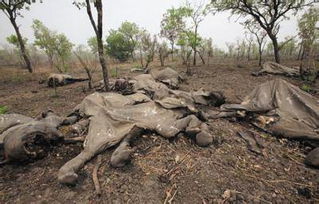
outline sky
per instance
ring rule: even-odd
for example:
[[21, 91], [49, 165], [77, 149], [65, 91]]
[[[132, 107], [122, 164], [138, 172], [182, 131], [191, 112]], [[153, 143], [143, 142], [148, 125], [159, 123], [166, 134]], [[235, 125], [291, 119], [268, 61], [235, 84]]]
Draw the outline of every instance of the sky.
[[[34, 19], [38, 19], [44, 23], [49, 29], [64, 33], [74, 44], [86, 44], [88, 38], [94, 36], [94, 32], [84, 9], [80, 10], [72, 4], [73, 0], [43, 0], [43, 4], [37, 3], [32, 5], [29, 11], [22, 11], [24, 18], [18, 18], [17, 22], [20, 27], [22, 36], [28, 38], [31, 43], [34, 38], [31, 26]], [[172, 7], [177, 7], [184, 4], [184, 0], [103, 0], [104, 17], [103, 15], [104, 37], [110, 29], [117, 29], [123, 21], [127, 21], [134, 22], [154, 34], [160, 33], [160, 22], [165, 11]], [[235, 17], [229, 18], [230, 14], [225, 12], [214, 15], [208, 15], [200, 25], [199, 32], [203, 37], [211, 37], [215, 45], [222, 49], [226, 48], [225, 42], [234, 42], [238, 39], [244, 38], [244, 30]], [[0, 13], [0, 46], [6, 45], [6, 37], [14, 33], [13, 28], [8, 19], [3, 13]], [[294, 15], [291, 19], [282, 23], [278, 39], [282, 39], [286, 36], [297, 35], [297, 22]]]

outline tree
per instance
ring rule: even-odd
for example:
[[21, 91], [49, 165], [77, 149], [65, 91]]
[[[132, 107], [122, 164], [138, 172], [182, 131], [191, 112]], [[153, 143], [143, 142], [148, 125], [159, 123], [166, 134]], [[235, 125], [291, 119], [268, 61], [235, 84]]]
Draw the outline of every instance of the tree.
[[1, 0], [0, 3], [0, 10], [2, 10], [9, 19], [16, 33], [17, 38], [21, 52], [21, 54], [23, 57], [27, 68], [30, 73], [32, 73], [32, 66], [29, 58], [28, 55], [23, 38], [20, 32], [19, 27], [17, 24], [16, 20], [18, 16], [22, 17], [20, 10], [25, 9], [29, 10], [31, 4], [36, 2], [36, 0]]
[[186, 25], [185, 20], [185, 16], [187, 16], [189, 12], [188, 8], [182, 7], [181, 7], [176, 9], [174, 8], [168, 9], [164, 15], [162, 20], [161, 23], [161, 33], [160, 31], [161, 36], [167, 38], [171, 45], [171, 46], [172, 62], [174, 58], [174, 47], [175, 43], [179, 36], [180, 32], [184, 30]]
[[33, 44], [43, 50], [46, 54], [48, 58], [51, 69], [54, 65], [53, 59], [55, 50], [54, 51], [55, 36], [56, 34], [49, 30], [42, 22], [38, 20], [34, 20], [33, 23], [32, 27], [34, 31], [35, 40]]
[[55, 65], [59, 72], [65, 72], [68, 70], [68, 66], [66, 63], [67, 60], [70, 59], [70, 58], [72, 54], [72, 49], [73, 45], [67, 38], [64, 34], [59, 34], [56, 36], [56, 40], [54, 44], [53, 43], [56, 54], [56, 63]]
[[[20, 46], [19, 41], [16, 35], [12, 34], [13, 35], [8, 36], [6, 39], [8, 43], [14, 46], [17, 50], [14, 51], [18, 54], [16, 55], [19, 56], [21, 62], [21, 56], [23, 61], [23, 56], [22, 56], [20, 51], [19, 53], [20, 48], [19, 50]], [[27, 38], [23, 38], [23, 42], [25, 46], [27, 43]]]
[[190, 39], [193, 34], [191, 34], [187, 32], [184, 32], [180, 34], [178, 39], [177, 44], [178, 45], [180, 46], [180, 53], [183, 63], [183, 64], [187, 66], [187, 71], [185, 72], [189, 75], [191, 75], [190, 64], [190, 58], [193, 51], [192, 46], [191, 46], [193, 42], [191, 42], [191, 39]]
[[289, 18], [287, 13], [292, 12], [296, 13], [303, 8], [317, 2], [317, 0], [291, 0], [287, 1], [277, 0], [266, 1], [254, 0], [211, 0], [211, 4], [213, 11], [230, 11], [234, 15], [238, 15], [241, 17], [247, 17], [249, 21], [254, 21], [258, 23], [262, 29], [264, 29], [271, 40], [273, 45], [273, 49], [276, 63], [280, 63], [280, 55], [279, 51], [280, 49], [278, 43], [277, 35], [279, 31], [280, 27], [280, 23], [284, 20]]
[[304, 69], [304, 65], [305, 61], [309, 61], [310, 60], [310, 56], [312, 52], [314, 45], [314, 44], [319, 38], [319, 31], [316, 27], [317, 22], [318, 24], [319, 18], [319, 9], [317, 8], [310, 8], [307, 12], [302, 15], [298, 22], [299, 34], [299, 35], [301, 39], [302, 52], [301, 57], [302, 62], [300, 67], [300, 71], [301, 75], [304, 75], [306, 71]]
[[[156, 52], [157, 39], [155, 35], [154, 35], [152, 39], [151, 34], [144, 30], [144, 31], [140, 33], [140, 39], [138, 44], [139, 44], [140, 49], [141, 65], [144, 69], [148, 68], [149, 64], [154, 60], [155, 50]], [[145, 60], [145, 65], [144, 62], [144, 58]]]
[[[105, 91], [109, 91], [109, 86], [108, 73], [106, 61], [104, 57], [104, 52], [103, 39], [102, 41], [103, 35], [103, 7], [102, 0], [95, 0], [91, 1], [89, 0], [85, 0], [85, 2], [79, 2], [75, 1], [72, 3], [78, 7], [78, 8], [85, 7], [92, 26], [94, 31], [95, 32], [98, 46], [98, 50], [99, 58], [103, 74], [104, 85]], [[91, 2], [92, 2], [96, 10], [97, 14], [97, 24], [95, 21], [92, 12], [91, 6]]]
[[132, 59], [135, 60], [134, 56], [134, 52], [136, 48], [137, 44], [138, 36], [140, 31], [138, 26], [134, 23], [133, 23], [126, 21], [124, 22], [123, 22], [118, 30], [121, 33], [128, 39], [129, 39], [130, 43], [131, 44], [133, 48], [131, 54]]
[[228, 50], [228, 54], [230, 58], [232, 58], [234, 53], [233, 54], [235, 45], [232, 43], [226, 43], [227, 48]]
[[186, 7], [187, 16], [189, 16], [192, 22], [193, 34], [194, 32], [193, 41], [194, 41], [193, 44], [193, 64], [195, 67], [196, 63], [197, 47], [200, 43], [197, 43], [198, 40], [200, 40], [198, 35], [198, 31], [199, 25], [204, 19], [204, 17], [208, 14], [206, 5], [205, 5], [203, 1], [201, 1], [197, 4], [192, 4], [188, 2], [186, 2]]
[[106, 41], [107, 45], [106, 46], [106, 51], [109, 56], [113, 57], [121, 62], [124, 62], [128, 60], [131, 56], [131, 54], [134, 50], [134, 46], [131, 41], [127, 38], [126, 38], [124, 34], [123, 34], [117, 30], [111, 30], [108, 35]]
[[165, 66], [165, 59], [169, 56], [170, 52], [167, 44], [165, 41], [161, 43], [159, 43], [158, 47], [158, 51], [161, 65], [162, 67]]
[[81, 66], [85, 71], [88, 77], [88, 87], [89, 89], [93, 89], [93, 72], [95, 72], [97, 68], [95, 62], [95, 54], [97, 53], [92, 53], [92, 51], [88, 49], [87, 48], [87, 47], [83, 45], [78, 45], [80, 46], [77, 46], [74, 52], [74, 54], [79, 61], [81, 65]]
[[71, 57], [73, 44], [72, 44], [64, 34], [60, 34], [54, 31], [52, 31], [44, 25], [41, 21], [37, 20], [34, 20], [33, 23], [32, 27], [34, 31], [35, 41], [34, 40], [34, 45], [38, 47], [44, 51], [48, 57], [51, 68], [55, 66], [59, 72], [66, 72], [68, 68], [66, 64], [66, 61]]
[[245, 23], [244, 26], [252, 35], [254, 35], [258, 44], [259, 62], [259, 66], [261, 66], [262, 62], [262, 56], [263, 52], [266, 42], [266, 38], [267, 34], [264, 30], [260, 28], [259, 23], [258, 25], [255, 21], [252, 21]]
[[87, 40], [87, 43], [90, 49], [93, 54], [98, 54], [98, 49], [97, 40], [95, 36], [91, 37]]
[[209, 64], [209, 60], [213, 55], [213, 50], [212, 39], [210, 38], [206, 39], [203, 39], [200, 44], [199, 47], [198, 53], [201, 59], [203, 64], [206, 64], [204, 56], [207, 55], [207, 64]]

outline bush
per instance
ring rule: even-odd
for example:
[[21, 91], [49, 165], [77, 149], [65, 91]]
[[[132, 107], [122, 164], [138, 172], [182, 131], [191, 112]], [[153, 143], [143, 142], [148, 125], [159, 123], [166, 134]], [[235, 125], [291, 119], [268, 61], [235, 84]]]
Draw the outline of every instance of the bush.
[[134, 51], [134, 44], [127, 38], [121, 33], [117, 31], [113, 30], [111, 30], [106, 40], [107, 44], [106, 49], [108, 55], [112, 57], [113, 57], [121, 62], [125, 62], [126, 61], [132, 56], [132, 52]]
[[8, 110], [9, 109], [5, 106], [0, 105], [0, 115], [3, 114], [5, 114]]
[[301, 87], [302, 90], [306, 92], [311, 92], [312, 90], [311, 86], [307, 84], [303, 84]]

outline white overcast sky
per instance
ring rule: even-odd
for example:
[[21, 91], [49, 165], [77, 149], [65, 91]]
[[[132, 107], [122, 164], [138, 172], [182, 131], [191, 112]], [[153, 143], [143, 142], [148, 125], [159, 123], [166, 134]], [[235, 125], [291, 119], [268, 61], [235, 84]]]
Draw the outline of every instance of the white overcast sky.
[[[85, 10], [79, 10], [72, 4], [72, 0], [43, 0], [43, 4], [37, 3], [32, 5], [30, 11], [23, 11], [24, 18], [18, 18], [17, 21], [23, 36], [28, 38], [32, 43], [33, 39], [33, 31], [31, 27], [33, 19], [39, 19], [48, 27], [52, 30], [65, 33], [74, 44], [86, 44], [87, 39], [94, 35], [93, 31]], [[107, 30], [118, 28], [123, 21], [135, 22], [140, 26], [145, 28], [153, 34], [159, 33], [160, 29], [160, 23], [162, 16], [166, 10], [172, 7], [177, 7], [183, 4], [185, 0], [103, 0], [104, 14], [104, 37], [107, 33]], [[205, 37], [212, 37], [214, 44], [221, 48], [225, 48], [225, 42], [235, 42], [236, 39], [243, 38], [244, 31], [241, 25], [237, 22], [235, 17], [229, 19], [229, 13], [219, 13], [221, 14], [207, 16], [200, 26], [199, 30], [201, 35]], [[0, 45], [6, 44], [5, 38], [11, 34], [15, 33], [7, 17], [2, 12], [0, 15]], [[281, 26], [279, 37], [282, 40], [284, 36], [297, 34], [297, 24], [296, 17], [292, 17], [289, 21], [285, 21]]]

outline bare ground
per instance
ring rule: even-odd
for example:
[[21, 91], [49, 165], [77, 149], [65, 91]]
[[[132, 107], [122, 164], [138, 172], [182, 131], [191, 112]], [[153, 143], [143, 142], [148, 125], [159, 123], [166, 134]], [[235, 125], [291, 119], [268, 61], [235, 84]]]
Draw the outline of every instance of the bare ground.
[[[214, 144], [207, 148], [199, 148], [192, 140], [181, 135], [174, 140], [167, 140], [155, 135], [149, 134], [135, 140], [133, 144], [136, 148], [131, 164], [121, 169], [110, 168], [109, 162], [112, 150], [103, 153], [102, 164], [98, 174], [101, 184], [102, 193], [101, 197], [96, 196], [92, 179], [92, 175], [95, 159], [90, 162], [79, 172], [80, 178], [77, 186], [68, 186], [60, 185], [57, 181], [57, 171], [65, 163], [81, 151], [81, 144], [66, 145], [61, 144], [53, 149], [46, 158], [27, 164], [12, 164], [0, 167], [0, 203], [162, 203], [170, 201], [174, 203], [280, 203], [319, 203], [319, 171], [308, 167], [303, 164], [304, 155], [311, 150], [297, 141], [288, 141], [284, 139], [279, 139], [258, 131], [246, 124], [241, 124], [222, 119], [208, 121], [214, 137]], [[40, 71], [31, 75], [20, 70], [3, 68], [0, 71], [0, 105], [8, 106], [9, 112], [21, 113], [30, 116], [36, 116], [45, 110], [50, 109], [62, 115], [67, 115], [89, 92], [85, 92], [86, 82], [78, 83], [58, 88], [58, 97], [53, 96], [55, 91], [38, 82], [47, 75], [47, 71]], [[243, 63], [242, 69], [229, 62], [225, 63], [221, 61], [208, 66], [192, 67], [193, 74], [180, 88], [184, 90], [191, 90], [203, 87], [208, 90], [216, 90], [224, 92], [228, 102], [238, 102], [256, 86], [275, 77], [271, 76], [254, 77], [249, 74], [256, 65]], [[266, 147], [263, 155], [258, 155], [248, 150], [244, 141], [236, 134], [238, 130], [252, 130], [261, 136]], [[120, 76], [130, 75], [124, 65], [120, 70]], [[303, 84], [295, 79], [286, 79], [299, 86]], [[183, 72], [185, 68], [177, 66], [178, 71]], [[82, 71], [77, 71], [76, 75], [83, 75]]]

